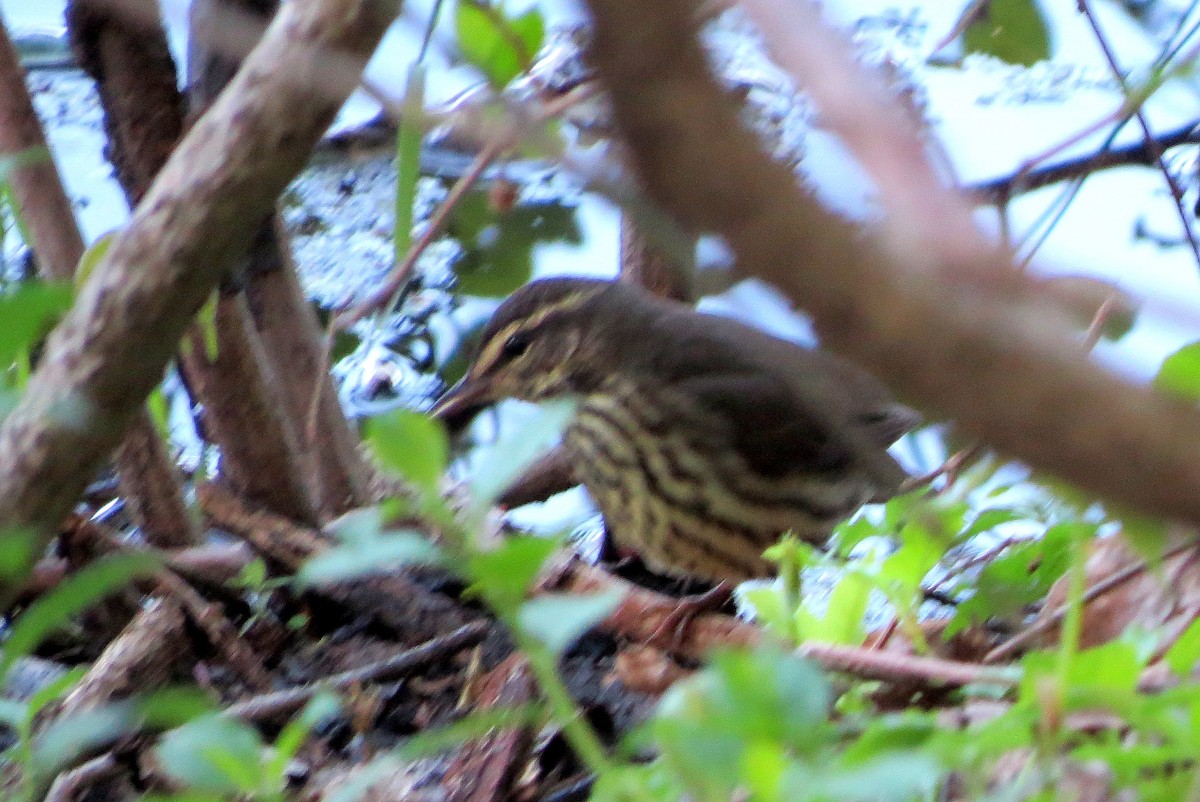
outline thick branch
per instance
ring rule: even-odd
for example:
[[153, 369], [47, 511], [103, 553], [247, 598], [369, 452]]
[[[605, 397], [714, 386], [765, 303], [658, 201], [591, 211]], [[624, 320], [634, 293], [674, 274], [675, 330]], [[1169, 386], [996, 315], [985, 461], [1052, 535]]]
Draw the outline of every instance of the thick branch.
[[[771, 281], [812, 314], [826, 344], [868, 368], [921, 405], [955, 419], [964, 430], [1033, 465], [1058, 473], [1089, 491], [1161, 516], [1200, 523], [1200, 458], [1192, 445], [1200, 440], [1200, 414], [1188, 406], [1123, 381], [1083, 360], [1062, 312], [1041, 297], [1036, 282], [1012, 270], [1008, 259], [963, 225], [965, 203], [945, 192], [907, 209], [889, 208], [890, 218], [873, 240], [820, 207], [785, 167], [769, 160], [738, 120], [735, 105], [715, 84], [695, 38], [687, 0], [588, 0], [597, 25], [592, 55], [610, 91], [616, 118], [648, 192], [690, 229], [722, 233], [737, 256], [740, 271]], [[891, 136], [890, 131], [859, 131], [861, 137]]]
[[187, 134], [80, 294], [72, 310], [48, 340], [43, 364], [31, 381], [21, 403], [0, 428], [0, 526], [29, 526], [46, 537], [75, 501], [91, 473], [116, 444], [130, 418], [159, 379], [184, 330], [236, 256], [244, 252], [259, 224], [271, 213], [277, 196], [304, 164], [312, 148], [358, 80], [362, 68], [397, 9], [397, 0], [299, 0], [286, 4], [229, 88]]

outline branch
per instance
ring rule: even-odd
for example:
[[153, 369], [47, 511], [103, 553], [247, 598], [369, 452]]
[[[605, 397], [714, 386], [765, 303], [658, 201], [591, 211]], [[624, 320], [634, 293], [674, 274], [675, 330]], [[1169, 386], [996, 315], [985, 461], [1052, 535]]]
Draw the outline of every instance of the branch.
[[[739, 121], [735, 104], [716, 85], [697, 42], [687, 0], [588, 0], [596, 23], [592, 54], [647, 192], [692, 231], [720, 233], [734, 252], [742, 274], [765, 278], [812, 314], [825, 345], [875, 372], [883, 381], [929, 410], [954, 419], [966, 433], [1075, 483], [1082, 489], [1166, 518], [1200, 523], [1200, 414], [1194, 408], [1118, 378], [1080, 359], [1067, 314], [1047, 300], [1036, 281], [1013, 270], [1010, 259], [982, 237], [972, 224], [966, 200], [928, 181], [932, 170], [892, 124], [899, 112], [876, 116], [874, 125], [857, 124], [872, 116], [856, 113], [825, 115], [827, 104], [857, 103], [870, 110], [888, 106], [806, 4], [786, 5], [796, 17], [770, 31], [789, 47], [811, 48], [792, 65], [803, 80], [819, 74], [819, 86], [804, 85], [821, 106], [822, 118], [830, 121], [880, 185], [889, 218], [870, 237], [822, 208], [787, 169], [767, 158]], [[923, 189], [918, 195], [901, 186], [911, 175]]]
[[1101, 170], [1130, 165], [1153, 166], [1157, 163], [1157, 155], [1177, 146], [1200, 143], [1200, 121], [1193, 121], [1178, 128], [1154, 137], [1152, 141], [1140, 140], [1125, 146], [1103, 150], [1034, 169], [1021, 169], [1012, 174], [968, 185], [962, 188], [974, 202], [997, 205], [1020, 194], [1033, 191], [1049, 185], [1087, 176]]

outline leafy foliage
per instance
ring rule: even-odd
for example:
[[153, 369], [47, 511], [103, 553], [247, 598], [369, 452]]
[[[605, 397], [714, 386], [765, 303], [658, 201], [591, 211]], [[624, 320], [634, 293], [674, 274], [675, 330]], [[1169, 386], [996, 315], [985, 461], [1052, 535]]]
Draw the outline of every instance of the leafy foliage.
[[519, 204], [506, 211], [492, 209], [485, 192], [472, 192], [455, 207], [447, 231], [460, 242], [463, 252], [453, 266], [460, 290], [466, 294], [489, 297], [503, 297], [530, 280], [533, 268], [533, 249], [537, 243], [556, 242], [579, 244], [581, 236], [573, 209], [560, 203], [538, 202]]
[[533, 58], [541, 47], [545, 34], [545, 23], [542, 13], [536, 7], [516, 16], [508, 16], [501, 5], [478, 0], [459, 0], [455, 21], [459, 47], [467, 61], [482, 71], [494, 88], [502, 88], [531, 64]]
[[1037, 0], [984, 0], [983, 4], [972, 4], [972, 11], [976, 16], [963, 32], [963, 41], [966, 52], [991, 55], [1008, 63], [1029, 66], [1039, 61], [1049, 58], [1051, 46], [1049, 30]]

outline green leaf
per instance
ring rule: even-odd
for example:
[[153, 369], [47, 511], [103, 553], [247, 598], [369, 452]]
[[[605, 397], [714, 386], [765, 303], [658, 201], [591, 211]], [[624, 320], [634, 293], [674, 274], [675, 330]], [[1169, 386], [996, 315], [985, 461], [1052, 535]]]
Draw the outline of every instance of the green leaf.
[[[219, 291], [213, 291], [206, 302], [197, 313], [195, 321], [200, 330], [203, 339], [204, 355], [209, 362], [215, 361], [219, 354], [219, 340], [217, 328], [217, 315], [219, 299]], [[190, 353], [191, 345], [191, 338], [185, 338], [183, 345], [184, 349]]]
[[1164, 660], [1173, 673], [1180, 678], [1190, 677], [1192, 672], [1200, 658], [1200, 618], [1193, 621], [1171, 647], [1164, 656]]
[[164, 729], [178, 727], [189, 721], [214, 712], [214, 702], [208, 693], [194, 686], [168, 686], [138, 697], [135, 701], [148, 726]]
[[341, 711], [341, 704], [337, 695], [330, 690], [322, 690], [315, 695], [300, 713], [288, 722], [280, 733], [274, 745], [274, 754], [265, 766], [265, 774], [282, 787], [287, 766], [294, 757], [313, 730], [323, 722], [330, 720]]
[[56, 719], [39, 734], [33, 744], [33, 773], [38, 776], [48, 776], [54, 771], [81, 755], [135, 731], [141, 726], [142, 720], [135, 705], [129, 702], [116, 702], [80, 712], [65, 718]]
[[21, 284], [18, 289], [12, 292], [0, 294], [0, 367], [6, 366], [19, 356], [27, 352], [52, 328], [71, 305], [74, 290], [69, 283], [46, 283], [38, 281], [29, 281]]
[[107, 555], [86, 566], [64, 580], [52, 591], [30, 606], [13, 625], [0, 660], [0, 677], [5, 677], [15, 660], [30, 653], [49, 633], [62, 626], [74, 615], [138, 577], [151, 574], [159, 568], [160, 562], [146, 553]]
[[979, 11], [978, 17], [964, 30], [963, 42], [966, 52], [987, 54], [1011, 64], [1027, 66], [1049, 58], [1051, 46], [1049, 28], [1036, 0], [988, 0]]
[[[19, 527], [0, 527], [0, 579], [11, 581], [20, 579], [27, 575], [34, 563], [40, 547], [38, 539], [33, 532]], [[0, 671], [0, 680], [5, 675]]]
[[188, 787], [207, 792], [237, 794], [257, 790], [262, 774], [262, 758], [263, 744], [256, 729], [241, 722], [210, 713], [166, 733], [154, 750], [165, 772]]
[[471, 554], [469, 573], [491, 598], [510, 603], [521, 600], [532, 585], [543, 565], [559, 544], [558, 539], [530, 536], [515, 536], [507, 539], [494, 550]]
[[872, 586], [868, 578], [857, 572], [847, 572], [841, 578], [830, 595], [825, 615], [817, 621], [814, 629], [802, 632], [805, 638], [834, 644], [861, 645], [865, 636], [864, 620]]
[[624, 594], [616, 589], [593, 595], [549, 594], [541, 595], [523, 604], [518, 612], [518, 620], [521, 628], [540, 641], [555, 654], [560, 654], [580, 636], [616, 609]]
[[425, 68], [419, 63], [414, 63], [409, 70], [404, 101], [396, 140], [397, 162], [394, 231], [393, 241], [395, 262], [400, 263], [411, 246], [417, 183], [420, 176], [420, 150], [424, 131], [422, 126], [425, 100]]
[[534, 8], [517, 17], [507, 17], [499, 6], [468, 0], [459, 0], [455, 21], [459, 47], [465, 59], [483, 72], [494, 88], [501, 89], [529, 66], [542, 44], [545, 31], [544, 19], [540, 11]]
[[74, 273], [73, 282], [75, 287], [81, 287], [90, 277], [96, 267], [103, 260], [115, 239], [117, 233], [113, 231], [101, 236], [89, 246], [81, 257]]
[[445, 554], [420, 532], [409, 530], [381, 532], [374, 536], [345, 541], [308, 560], [296, 575], [296, 581], [302, 588], [343, 581], [394, 570], [405, 565], [436, 565], [445, 563]]
[[483, 454], [470, 480], [470, 491], [473, 507], [476, 512], [485, 509], [521, 475], [527, 467], [559, 441], [564, 430], [574, 415], [576, 404], [573, 399], [554, 399], [540, 403], [537, 412], [519, 425], [508, 427], [496, 444]]
[[474, 192], [467, 195], [456, 205], [447, 225], [447, 232], [459, 242], [464, 252], [453, 266], [460, 291], [466, 294], [489, 297], [504, 297], [530, 280], [533, 268], [533, 248], [537, 243], [553, 242], [580, 243], [582, 237], [572, 208], [557, 202], [522, 203], [506, 211], [496, 211], [490, 208], [486, 193]]
[[384, 465], [396, 471], [428, 493], [435, 494], [448, 460], [448, 440], [443, 427], [427, 415], [409, 410], [398, 410], [369, 420], [366, 427], [366, 439], [377, 456]]
[[1182, 347], [1164, 360], [1154, 381], [1154, 386], [1159, 390], [1189, 402], [1200, 400], [1200, 342]]

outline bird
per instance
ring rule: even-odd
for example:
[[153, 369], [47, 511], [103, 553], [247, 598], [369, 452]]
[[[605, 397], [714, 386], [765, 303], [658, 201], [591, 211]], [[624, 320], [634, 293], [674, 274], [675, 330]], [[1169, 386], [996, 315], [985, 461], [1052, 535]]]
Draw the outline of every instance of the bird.
[[895, 496], [908, 476], [887, 448], [921, 420], [915, 411], [895, 401], [878, 379], [824, 350], [798, 345], [726, 317], [700, 312], [686, 304], [661, 298], [631, 283], [583, 277], [551, 277], [526, 283], [501, 303], [483, 329], [478, 349], [463, 378], [434, 404], [433, 416], [459, 431], [482, 409], [507, 397], [534, 402], [561, 397], [576, 398], [575, 411], [562, 436], [568, 459], [603, 517], [608, 534], [620, 551], [634, 554], [656, 573], [723, 584], [770, 576], [775, 567], [762, 553], [787, 532], [816, 545], [825, 542], [835, 527], [867, 503]]

